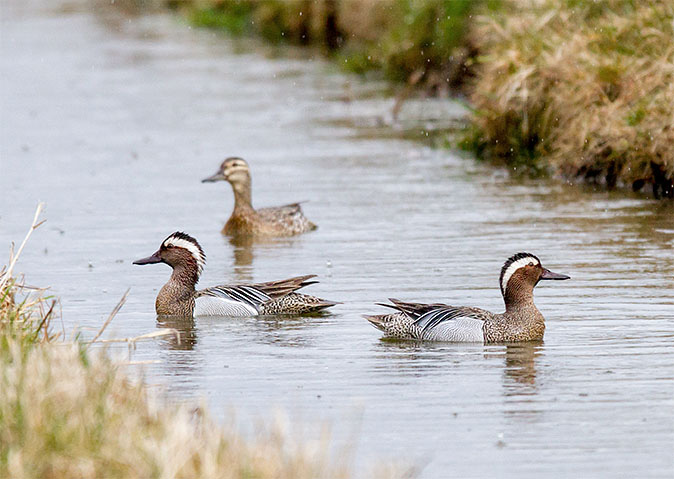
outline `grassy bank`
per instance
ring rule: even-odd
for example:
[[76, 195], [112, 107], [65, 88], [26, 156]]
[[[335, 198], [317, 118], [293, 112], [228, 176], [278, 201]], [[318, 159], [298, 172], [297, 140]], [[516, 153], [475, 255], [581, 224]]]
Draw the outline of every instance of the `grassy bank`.
[[319, 45], [347, 69], [357, 72], [379, 71], [391, 79], [443, 95], [460, 88], [475, 107], [460, 145], [475, 152], [477, 156], [527, 173], [553, 175], [568, 181], [585, 180], [610, 188], [620, 186], [652, 192], [653, 196], [674, 198], [674, 3], [664, 0], [641, 2], [633, 0], [494, 0], [490, 1], [424, 0], [174, 0], [168, 2], [183, 11], [194, 25], [240, 34], [258, 34], [270, 40]]
[[[100, 349], [92, 351], [82, 342], [67, 342], [51, 331], [55, 303], [42, 292], [27, 288], [12, 275], [12, 260], [0, 277], [0, 477], [25, 478], [202, 478], [344, 478], [353, 476], [348, 458], [335, 459], [330, 452], [330, 442], [327, 433], [313, 441], [300, 440], [280, 415], [274, 425], [263, 427], [254, 438], [242, 436], [234, 426], [224, 427], [213, 420], [205, 406], [167, 402], [141, 383], [129, 379], [122, 365], [113, 361]], [[404, 477], [398, 469], [384, 465], [370, 473], [374, 477]]]
[[609, 189], [621, 184], [639, 190], [649, 183], [655, 197], [674, 197], [674, 3], [664, 0], [641, 2], [630, 0], [565, 0], [529, 0], [515, 2], [500, 14], [479, 16], [470, 34], [477, 48], [483, 54], [469, 96], [477, 111], [472, 119], [473, 131], [467, 144], [481, 156], [498, 162], [553, 174], [568, 179], [580, 178], [606, 185]]

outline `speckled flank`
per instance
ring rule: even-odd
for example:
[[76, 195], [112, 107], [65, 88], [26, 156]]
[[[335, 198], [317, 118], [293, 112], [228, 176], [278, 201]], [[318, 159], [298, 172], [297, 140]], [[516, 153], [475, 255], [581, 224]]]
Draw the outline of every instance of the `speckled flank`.
[[493, 315], [489, 320], [485, 322], [484, 332], [485, 336], [485, 342], [489, 343], [510, 342], [530, 341], [543, 340], [545, 329], [544, 317], [532, 303], [524, 307], [517, 311], [506, 311], [505, 313]]
[[415, 326], [413, 318], [404, 313], [391, 313], [393, 314], [364, 316], [373, 326], [385, 333], [385, 337], [395, 339], [422, 339], [421, 334], [421, 328]]
[[324, 300], [320, 298], [308, 295], [297, 293], [291, 293], [282, 297], [270, 301], [264, 304], [259, 314], [299, 314], [315, 312], [322, 310], [335, 305], [337, 303]]
[[317, 228], [315, 224], [308, 220], [303, 214], [300, 203], [298, 203], [277, 207], [262, 208], [257, 211], [261, 221], [260, 228], [267, 224], [270, 228], [274, 224], [274, 230], [280, 235], [286, 235], [290, 236], [314, 230]]
[[316, 225], [309, 221], [304, 215], [299, 204], [284, 205], [286, 206], [265, 208], [257, 210], [250, 208], [239, 208], [234, 211], [222, 230], [223, 234], [232, 235], [269, 236], [284, 237], [296, 235], [316, 229]]

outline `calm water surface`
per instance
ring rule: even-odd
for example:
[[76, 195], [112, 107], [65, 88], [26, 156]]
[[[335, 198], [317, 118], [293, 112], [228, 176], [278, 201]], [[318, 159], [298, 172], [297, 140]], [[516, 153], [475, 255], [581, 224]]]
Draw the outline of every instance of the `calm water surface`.
[[[172, 326], [184, 332], [184, 342], [162, 340], [141, 344], [131, 359], [153, 362], [145, 367], [146, 378], [177, 398], [206, 398], [219, 415], [233, 407], [242, 419], [271, 417], [277, 405], [305, 423], [330, 422], [338, 440], [354, 439], [358, 468], [380, 458], [402, 458], [424, 467], [422, 477], [532, 477], [563, 475], [590, 477], [670, 477], [674, 468], [674, 207], [639, 197], [594, 192], [547, 182], [523, 182], [454, 154], [410, 139], [460, 116], [463, 108], [451, 102], [409, 102], [400, 123], [390, 124], [391, 99], [383, 84], [363, 83], [291, 51], [278, 58], [271, 52], [191, 29], [170, 16], [126, 16], [117, 11], [59, 2], [12, 0], [2, 6], [2, 102], [0, 244], [21, 240], [38, 200], [47, 202], [46, 223], [34, 236], [19, 265], [31, 284], [49, 285], [62, 300], [64, 329], [96, 330], [126, 289], [132, 288], [127, 303], [112, 325], [107, 337], [133, 336]], [[548, 320], [545, 343], [510, 346], [426, 345], [384, 342], [360, 315], [380, 311], [373, 303], [391, 296], [409, 300], [440, 301], [502, 310], [497, 274], [506, 257], [523, 249], [538, 255], [546, 267], [573, 276], [571, 281], [540, 285], [536, 301]], [[197, 319], [194, 323], [162, 324], [153, 315], [153, 298], [170, 273], [166, 266], [134, 267], [130, 262], [153, 252], [168, 233], [180, 229], [197, 236], [209, 257], [201, 286], [231, 281], [263, 281], [316, 272], [322, 282], [306, 291], [345, 303], [321, 318]], [[305, 213], [321, 227], [309, 235], [254, 245], [234, 245], [218, 234], [233, 205], [228, 184], [200, 184], [230, 154], [249, 159], [254, 177], [254, 202], [261, 206], [306, 199]]]

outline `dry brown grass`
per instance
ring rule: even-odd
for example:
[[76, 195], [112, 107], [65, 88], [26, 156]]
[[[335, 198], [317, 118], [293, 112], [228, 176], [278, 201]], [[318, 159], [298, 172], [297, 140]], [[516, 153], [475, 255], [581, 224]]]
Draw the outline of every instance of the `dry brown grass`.
[[0, 400], [1, 444], [0, 476], [17, 478], [150, 478], [154, 477], [207, 478], [239, 478], [243, 477], [282, 478], [350, 477], [349, 468], [330, 459], [328, 434], [314, 441], [296, 441], [296, 436], [280, 419], [253, 438], [245, 438], [233, 427], [225, 429], [211, 418], [204, 407], [196, 408], [183, 404], [169, 405], [160, 400], [143, 385], [130, 381], [122, 369], [103, 354], [83, 354], [81, 346], [76, 344], [50, 344], [34, 348], [26, 354], [15, 344], [3, 358], [0, 387], [3, 392]]
[[611, 187], [621, 183], [639, 189], [646, 183], [653, 183], [656, 196], [674, 196], [674, 5], [668, 0], [637, 2], [627, 0], [573, 1], [528, 0], [513, 2], [497, 15], [483, 16], [472, 32], [473, 40], [483, 55], [471, 98], [477, 110], [474, 121], [478, 128], [477, 146], [483, 155], [502, 160], [509, 164], [531, 166], [570, 178], [578, 176], [603, 182]]

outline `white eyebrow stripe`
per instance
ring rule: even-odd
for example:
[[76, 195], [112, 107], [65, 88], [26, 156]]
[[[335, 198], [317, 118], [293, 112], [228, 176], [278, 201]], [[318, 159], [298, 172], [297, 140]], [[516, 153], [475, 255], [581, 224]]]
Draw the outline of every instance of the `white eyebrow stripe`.
[[501, 286], [504, 296], [506, 291], [507, 285], [509, 280], [516, 271], [520, 268], [526, 266], [530, 263], [534, 263], [536, 265], [540, 265], [540, 262], [535, 258], [531, 256], [527, 256], [516, 261], [509, 265], [503, 277]]
[[203, 271], [205, 260], [198, 246], [191, 242], [187, 240], [181, 238], [173, 237], [169, 237], [164, 243], [165, 246], [169, 246], [180, 247], [185, 249], [189, 251], [197, 263], [199, 267], [199, 272]]

